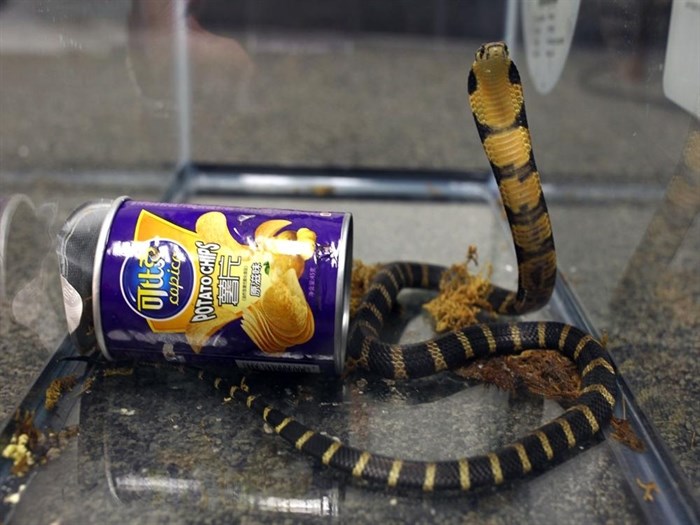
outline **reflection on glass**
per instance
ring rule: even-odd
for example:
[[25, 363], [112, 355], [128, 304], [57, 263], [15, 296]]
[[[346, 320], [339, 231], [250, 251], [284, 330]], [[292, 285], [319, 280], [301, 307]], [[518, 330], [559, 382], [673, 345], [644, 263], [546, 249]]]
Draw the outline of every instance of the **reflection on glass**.
[[52, 350], [60, 331], [60, 320], [55, 307], [56, 291], [54, 280], [56, 276], [56, 262], [52, 252], [52, 241], [50, 237], [50, 229], [54, 220], [55, 205], [48, 204], [38, 207], [25, 195], [19, 194], [0, 195], [0, 308], [2, 312], [0, 319], [0, 337], [7, 337], [15, 324], [33, 333], [47, 350]]
[[237, 87], [244, 84], [253, 72], [253, 63], [248, 54], [236, 39], [215, 34], [202, 26], [198, 19], [198, 4], [207, 3], [190, 0], [176, 0], [146, 1], [132, 0], [128, 17], [128, 42], [127, 66], [130, 76], [143, 101], [157, 109], [172, 108], [176, 102], [170, 89], [177, 89], [176, 60], [183, 58], [176, 55], [176, 45], [179, 9], [184, 9], [187, 52], [195, 100], [213, 97], [220, 102], [232, 99]]

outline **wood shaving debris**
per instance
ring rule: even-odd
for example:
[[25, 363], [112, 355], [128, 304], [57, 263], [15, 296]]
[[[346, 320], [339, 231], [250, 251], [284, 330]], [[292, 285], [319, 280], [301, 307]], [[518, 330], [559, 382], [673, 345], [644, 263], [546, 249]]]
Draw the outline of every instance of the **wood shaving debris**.
[[68, 427], [58, 432], [50, 431], [43, 432], [36, 428], [33, 421], [33, 414], [29, 412], [22, 413], [18, 412], [14, 417], [15, 425], [15, 430], [8, 445], [2, 450], [2, 456], [13, 461], [11, 473], [17, 476], [24, 476], [37, 465], [42, 464], [58, 456], [60, 452], [68, 443], [68, 439], [78, 434], [77, 426]]
[[[556, 350], [528, 350], [518, 355], [500, 356], [478, 360], [454, 372], [463, 377], [493, 384], [502, 389], [514, 392], [524, 388], [534, 394], [557, 400], [572, 400], [580, 395], [581, 381], [574, 363]], [[470, 245], [465, 262], [453, 265], [444, 272], [440, 282], [438, 295], [424, 306], [435, 322], [436, 332], [455, 330], [477, 323], [479, 315], [495, 315], [487, 299], [492, 289], [491, 278], [492, 270], [490, 266], [477, 274], [470, 271], [470, 264], [479, 265], [476, 247]], [[381, 265], [366, 265], [357, 259], [353, 264], [351, 284], [351, 316], [353, 315]]]
[[557, 400], [571, 400], [579, 396], [581, 383], [579, 374], [574, 364], [558, 352], [553, 350], [526, 351], [519, 355], [499, 356], [477, 360], [466, 367], [454, 371], [462, 377], [492, 384], [503, 390], [514, 392], [524, 389], [534, 394]]
[[423, 306], [430, 314], [435, 321], [437, 333], [458, 329], [476, 323], [478, 314], [484, 312], [493, 314], [493, 310], [487, 299], [492, 287], [490, 279], [492, 270], [489, 265], [484, 272], [473, 274], [468, 269], [469, 261], [475, 260], [476, 253], [469, 255], [466, 263], [453, 265], [444, 272], [441, 278], [438, 295]]
[[382, 266], [381, 264], [366, 265], [360, 260], [354, 260], [351, 276], [350, 317], [354, 316], [361, 303], [362, 299], [375, 276]]
[[660, 492], [658, 487], [655, 482], [651, 481], [647, 482], [643, 482], [638, 478], [636, 478], [636, 482], [639, 487], [644, 490], [643, 496], [643, 500], [649, 502], [655, 501], [653, 496], [654, 492]]
[[645, 450], [645, 446], [642, 440], [637, 436], [632, 427], [629, 420], [612, 417], [611, 424], [613, 431], [611, 435], [612, 438], [622, 443], [631, 449], [636, 452], [642, 452]]
[[50, 411], [54, 409], [60, 400], [63, 394], [72, 390], [77, 383], [77, 377], [74, 375], [63, 376], [52, 381], [45, 393], [45, 400], [44, 405], [46, 410]]

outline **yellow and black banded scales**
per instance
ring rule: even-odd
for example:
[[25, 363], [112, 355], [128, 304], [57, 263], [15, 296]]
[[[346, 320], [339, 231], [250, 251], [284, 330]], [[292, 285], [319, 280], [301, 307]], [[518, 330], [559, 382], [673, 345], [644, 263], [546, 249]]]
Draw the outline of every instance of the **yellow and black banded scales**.
[[497, 312], [508, 315], [519, 314], [539, 308], [549, 300], [556, 280], [556, 258], [551, 226], [534, 157], [524, 104], [523, 92], [518, 70], [508, 55], [507, 47], [503, 43], [485, 44], [478, 50], [468, 78], [468, 89], [470, 102], [480, 138], [496, 179], [511, 230], [518, 262], [518, 291], [514, 292], [494, 290], [490, 301]]
[[[615, 370], [605, 349], [591, 336], [572, 326], [553, 322], [479, 324], [441, 335], [427, 342], [402, 345], [385, 343], [379, 337], [383, 324], [394, 308], [399, 291], [404, 288], [437, 288], [444, 267], [410, 263], [393, 263], [383, 267], [370, 287], [354, 320], [349, 337], [348, 368], [359, 367], [389, 378], [415, 378], [462, 366], [479, 357], [518, 353], [525, 350], [556, 349], [574, 361], [582, 377], [581, 395], [562, 415], [515, 442], [487, 454], [450, 461], [427, 462], [381, 456], [348, 446], [335, 439], [309, 428], [271, 406], [260, 397], [239, 386], [227, 386], [221, 378], [211, 377], [215, 387], [259, 414], [283, 439], [327, 465], [349, 472], [354, 476], [394, 486], [418, 488], [428, 491], [440, 489], [468, 490], [502, 483], [540, 469], [563, 457], [567, 451], [589, 440], [610, 418], [615, 404], [616, 382]], [[518, 291], [512, 292], [494, 287], [489, 299], [500, 314], [521, 314], [539, 307], [549, 301], [555, 281], [556, 263], [551, 228], [531, 147], [519, 75], [503, 43], [492, 43], [480, 47], [469, 75], [469, 94], [479, 133], [499, 186], [514, 240], [519, 272]], [[208, 377], [208, 373], [200, 372], [200, 378]]]

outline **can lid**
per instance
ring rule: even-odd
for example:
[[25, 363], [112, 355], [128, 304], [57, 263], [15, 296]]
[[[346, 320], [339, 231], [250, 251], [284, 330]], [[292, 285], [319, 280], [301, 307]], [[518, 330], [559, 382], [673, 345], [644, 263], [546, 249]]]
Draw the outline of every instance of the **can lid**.
[[350, 213], [346, 213], [342, 224], [339, 243], [339, 249], [340, 257], [338, 263], [338, 275], [336, 293], [336, 306], [335, 347], [334, 358], [335, 370], [338, 375], [342, 374], [345, 366], [346, 352], [349, 329], [351, 284], [351, 276], [353, 257], [353, 218]]
[[86, 203], [72, 213], [59, 233], [57, 251], [60, 272], [64, 306], [69, 333], [72, 340], [81, 353], [87, 353], [93, 350], [96, 343], [93, 314], [93, 281], [94, 263], [98, 240], [103, 223], [109, 212], [113, 201], [101, 200]]

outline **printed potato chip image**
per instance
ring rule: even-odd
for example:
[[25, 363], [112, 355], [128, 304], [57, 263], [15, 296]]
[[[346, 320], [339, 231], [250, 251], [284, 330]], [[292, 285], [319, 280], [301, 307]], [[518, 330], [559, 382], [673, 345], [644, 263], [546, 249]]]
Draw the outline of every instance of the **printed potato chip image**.
[[275, 254], [272, 265], [277, 273], [284, 274], [288, 269], [293, 269], [298, 279], [302, 275], [305, 267], [305, 261], [300, 255], [283, 255]]
[[242, 254], [251, 255], [251, 250], [246, 246], [240, 244], [232, 237], [228, 227], [226, 218], [224, 214], [220, 212], [208, 212], [198, 218], [195, 229], [202, 241], [206, 243], [215, 243], [233, 250], [240, 251]]
[[297, 238], [297, 233], [292, 230], [286, 230], [282, 232], [275, 236], [276, 239], [285, 240], [296, 240]]
[[[292, 223], [290, 221], [277, 219], [264, 222], [255, 230], [255, 240], [258, 247], [273, 254], [295, 256], [299, 256], [305, 261], [313, 257], [316, 247], [316, 233], [309, 229], [303, 227], [296, 231], [291, 230], [279, 231]], [[302, 274], [297, 271], [299, 277]]]
[[256, 240], [268, 237], [273, 237], [283, 228], [291, 224], [291, 221], [279, 219], [273, 219], [264, 222], [259, 225], [255, 231], [255, 236]]
[[[314, 335], [315, 323], [313, 314], [299, 282], [305, 268], [306, 261], [313, 257], [316, 247], [316, 233], [308, 228], [283, 230], [293, 223], [285, 219], [269, 219], [255, 227], [254, 238], [244, 237], [240, 243], [232, 235], [226, 215], [219, 211], [211, 211], [201, 215], [196, 221], [195, 232], [172, 226], [169, 235], [180, 239], [184, 246], [188, 246], [197, 272], [191, 304], [179, 315], [161, 320], [148, 320], [154, 330], [165, 332], [181, 331], [185, 333], [185, 338], [195, 353], [199, 354], [215, 335], [231, 323], [242, 318], [241, 327], [259, 349], [267, 353], [280, 353], [292, 346], [307, 342]], [[152, 214], [147, 214], [138, 227], [142, 235], [152, 234], [168, 225], [167, 221]]]
[[243, 314], [242, 328], [261, 350], [270, 353], [281, 352], [292, 346], [306, 342], [313, 336], [315, 326], [312, 312], [307, 302], [294, 269], [290, 268], [264, 292], [262, 299], [250, 307]]
[[199, 323], [192, 323], [188, 324], [185, 333], [187, 341], [190, 345], [195, 353], [199, 353], [202, 347], [206, 345], [210, 338], [225, 325], [238, 319], [242, 316], [242, 312], [233, 310], [226, 308], [221, 308], [216, 319]]
[[315, 232], [307, 228], [300, 228], [297, 232], [297, 241], [305, 244], [305, 248], [300, 250], [300, 254], [307, 260], [312, 258], [316, 248], [316, 244], [317, 236]]
[[306, 241], [310, 240], [315, 243], [317, 238], [316, 233], [309, 229], [302, 226], [297, 232], [297, 239]]
[[288, 345], [278, 341], [273, 333], [267, 320], [259, 312], [259, 303], [256, 303], [247, 310], [242, 323], [242, 328], [259, 348], [266, 353], [279, 353], [284, 352]]
[[283, 333], [292, 336], [300, 332], [304, 328], [307, 315], [308, 307], [304, 294], [294, 271], [290, 269], [285, 272], [280, 280], [275, 283], [266, 290], [261, 300], [263, 312], [265, 316], [275, 320], [275, 326]]

